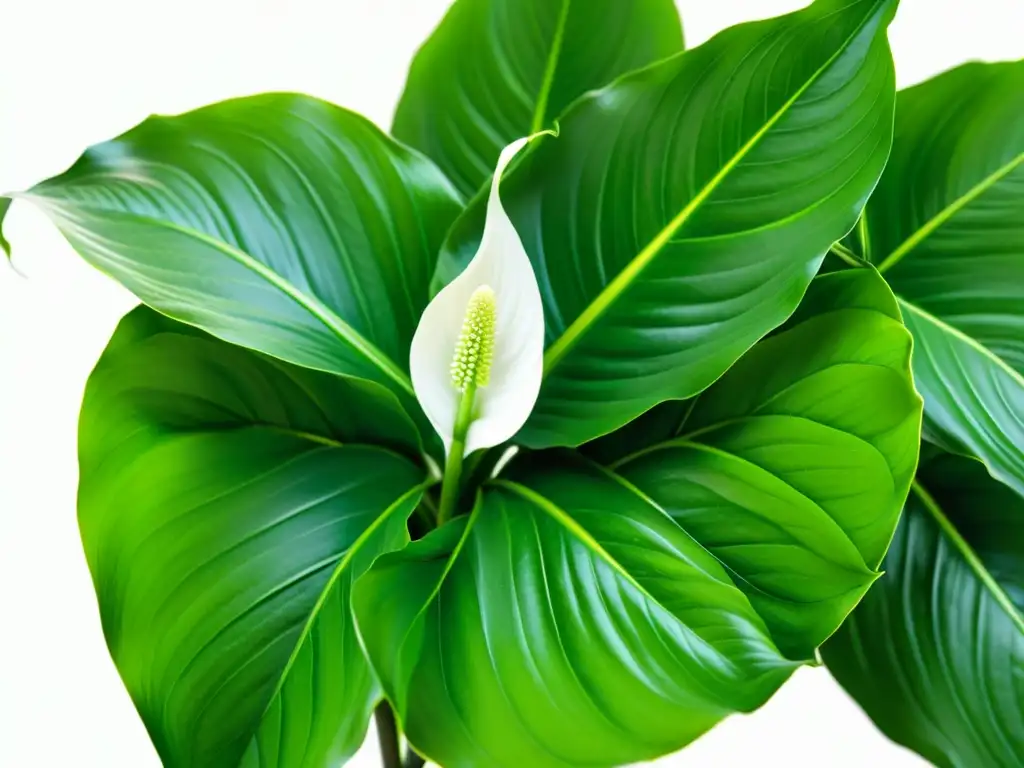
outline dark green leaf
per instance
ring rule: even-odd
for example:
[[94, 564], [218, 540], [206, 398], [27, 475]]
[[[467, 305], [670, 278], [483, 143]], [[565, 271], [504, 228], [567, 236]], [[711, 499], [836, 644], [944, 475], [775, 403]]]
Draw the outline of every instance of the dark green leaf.
[[[799, 13], [726, 30], [702, 46], [627, 77], [575, 103], [561, 118], [561, 136], [537, 139], [503, 185], [502, 198], [534, 264], [544, 300], [548, 338], [544, 384], [535, 411], [519, 437], [528, 446], [575, 445], [614, 430], [662, 400], [691, 397], [714, 381], [747, 349], [794, 310], [830, 245], [850, 229], [885, 164], [891, 136], [895, 75], [884, 31], [897, 6], [895, 0], [821, 0]], [[451, 278], [476, 250], [483, 212], [478, 200], [455, 226], [439, 265], [439, 277]]]
[[392, 134], [431, 156], [467, 196], [475, 192], [492, 173], [501, 148], [515, 139], [543, 129], [574, 100], [585, 92], [604, 85], [619, 75], [680, 51], [683, 45], [681, 25], [673, 0], [457, 0], [412, 63], [406, 88], [396, 112]]
[[[145, 307], [138, 307], [122, 321], [92, 379], [90, 407], [115, 413], [134, 420], [137, 426], [168, 431], [219, 428], [227, 429], [257, 426], [326, 443], [375, 443], [416, 459], [422, 450], [415, 427], [390, 391], [374, 382], [344, 378], [288, 364], [223, 342], [199, 330], [165, 317]], [[85, 433], [91, 413], [83, 411], [83, 439], [90, 436]], [[97, 426], [105, 440], [106, 427]]]
[[584, 461], [566, 456], [561, 462], [548, 457], [516, 478], [485, 489], [471, 516], [461, 517], [401, 551], [381, 557], [355, 586], [354, 604], [359, 627], [376, 670], [413, 746], [447, 768], [491, 766], [613, 766], [676, 751], [732, 712], [752, 710], [762, 704], [797, 666], [779, 654], [758, 614], [721, 564], [659, 509], [612, 474]]
[[71, 169], [23, 194], [49, 215], [84, 258], [125, 285], [148, 304], [170, 316], [202, 328], [219, 337], [300, 365], [381, 382], [411, 403], [413, 394], [406, 372], [410, 339], [428, 298], [429, 281], [441, 239], [460, 207], [457, 193], [430, 161], [393, 142], [363, 117], [306, 96], [273, 94], [228, 101], [175, 117], [153, 117], [116, 139], [90, 148]]
[[817, 277], [796, 314], [780, 332], [754, 346], [719, 381], [676, 413], [676, 421], [660, 420], [672, 435], [613, 463], [616, 471], [646, 494], [724, 564], [766, 622], [780, 648], [791, 656], [807, 656], [836, 629], [872, 582], [893, 533], [916, 467], [922, 408], [910, 376], [910, 337], [900, 320], [895, 298], [875, 271], [862, 269]]
[[890, 738], [913, 749], [938, 766], [953, 768], [1013, 767], [1024, 763], [1024, 499], [990, 477], [980, 461], [946, 454], [924, 463], [884, 565], [886, 572], [840, 630], [821, 651], [832, 673]]
[[424, 472], [391, 450], [359, 444], [375, 433], [400, 450], [416, 451], [415, 432], [392, 395], [380, 386], [298, 368], [230, 345], [139, 308], [124, 320], [87, 385], [80, 426], [79, 523], [110, 652], [167, 768], [275, 767], [336, 765], [359, 746], [379, 689], [356, 638], [350, 611], [350, 584], [382, 552], [401, 547], [409, 540], [405, 521], [419, 499]]
[[889, 281], [903, 304], [905, 320], [915, 336], [914, 372], [918, 388], [924, 397], [928, 432], [955, 450], [981, 457], [994, 476], [1024, 493], [1024, 266], [1024, 61], [1015, 63], [968, 64], [898, 94], [893, 157], [865, 213], [867, 253]]

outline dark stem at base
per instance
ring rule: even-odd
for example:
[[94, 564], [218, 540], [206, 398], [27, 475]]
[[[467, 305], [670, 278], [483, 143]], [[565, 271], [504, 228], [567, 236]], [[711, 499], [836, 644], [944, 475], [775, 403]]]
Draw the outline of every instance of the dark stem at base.
[[421, 768], [427, 763], [425, 759], [408, 747], [404, 762], [401, 757], [400, 736], [394, 712], [386, 701], [382, 701], [375, 710], [375, 717], [383, 764], [383, 768]]
[[397, 725], [394, 714], [390, 706], [386, 701], [382, 701], [375, 709], [375, 718], [383, 763], [384, 768], [403, 768], [402, 764]]

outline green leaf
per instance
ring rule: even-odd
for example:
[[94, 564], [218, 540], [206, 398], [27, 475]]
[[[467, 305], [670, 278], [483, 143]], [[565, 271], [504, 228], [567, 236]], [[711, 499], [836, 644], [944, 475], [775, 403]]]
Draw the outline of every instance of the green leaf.
[[781, 650], [792, 656], [807, 656], [838, 627], [870, 586], [892, 536], [916, 468], [922, 404], [914, 389], [910, 372], [911, 342], [891, 292], [873, 269], [827, 274], [816, 279], [794, 317], [776, 334], [754, 346], [718, 382], [668, 419], [664, 413], [656, 420], [672, 433], [613, 463], [613, 468], [672, 516], [727, 568], [766, 622]]
[[[359, 379], [343, 378], [300, 367], [223, 342], [199, 330], [163, 316], [146, 307], [138, 307], [124, 319], [108, 345], [102, 362], [94, 373], [90, 387], [91, 407], [120, 414], [140, 427], [173, 431], [215, 427], [226, 429], [258, 426], [286, 435], [302, 437], [327, 445], [346, 442], [378, 444], [417, 460], [423, 451], [414, 425], [393, 394], [381, 385]], [[83, 435], [88, 420], [92, 416], [83, 410]], [[96, 424], [105, 441], [107, 427]]]
[[3, 221], [8, 211], [12, 201], [10, 197], [0, 197], [0, 248], [9, 259], [11, 255], [11, 251], [10, 244], [3, 235], [2, 226]]
[[888, 736], [942, 767], [1017, 766], [1024, 764], [1024, 587], [1024, 499], [991, 478], [979, 461], [946, 453], [923, 464], [884, 566], [887, 571], [821, 653], [831, 672]]
[[684, 746], [731, 712], [753, 710], [764, 702], [798, 665], [779, 654], [757, 613], [720, 564], [662, 511], [612, 474], [584, 460], [546, 457], [511, 480], [485, 487], [471, 516], [461, 517], [398, 552], [382, 556], [355, 585], [354, 605], [361, 636], [404, 730], [416, 749], [447, 768], [490, 766], [613, 766], [656, 757]]
[[899, 296], [916, 343], [914, 365], [916, 384], [924, 397], [927, 432], [953, 450], [981, 457], [994, 476], [1024, 494], [1024, 342], [1024, 157], [1024, 63], [967, 64], [898, 94], [895, 133], [891, 161], [865, 213], [866, 251]]
[[405, 90], [395, 113], [393, 136], [431, 156], [467, 196], [477, 191], [493, 171], [501, 148], [514, 140], [545, 128], [577, 97], [627, 72], [682, 50], [682, 30], [675, 4], [670, 0], [505, 0], [457, 0], [413, 61]]
[[231, 345], [162, 317], [143, 306], [124, 319], [87, 385], [80, 425], [79, 524], [110, 653], [166, 767], [199, 768], [241, 765], [247, 768], [290, 768], [297, 765], [337, 765], [360, 745], [379, 687], [360, 648], [350, 611], [350, 586], [379, 553], [402, 547], [409, 539], [405, 522], [420, 497], [424, 472], [392, 450], [362, 444], [376, 431], [395, 448], [416, 451], [415, 432], [392, 395], [381, 386], [294, 367]]
[[152, 307], [221, 338], [303, 366], [377, 381], [414, 403], [407, 371], [409, 342], [428, 297], [429, 280], [443, 235], [460, 208], [458, 194], [430, 161], [394, 142], [358, 115], [304, 95], [269, 94], [224, 102], [176, 117], [153, 117], [116, 139], [90, 148], [70, 170], [21, 194], [43, 209], [85, 259], [119, 281]]
[[[545, 305], [548, 342], [544, 361], [545, 379], [535, 411], [519, 437], [528, 446], [577, 445], [614, 430], [661, 401], [690, 397], [714, 382], [747, 348], [792, 313], [831, 244], [849, 230], [885, 164], [891, 137], [895, 74], [884, 31], [897, 6], [895, 0], [821, 0], [799, 13], [728, 29], [706, 44], [627, 77], [576, 102], [561, 119], [561, 136], [538, 138], [503, 184], [501, 196], [534, 264]], [[482, 201], [476, 201], [454, 227], [439, 264], [439, 278], [453, 277], [476, 249], [482, 222]]]

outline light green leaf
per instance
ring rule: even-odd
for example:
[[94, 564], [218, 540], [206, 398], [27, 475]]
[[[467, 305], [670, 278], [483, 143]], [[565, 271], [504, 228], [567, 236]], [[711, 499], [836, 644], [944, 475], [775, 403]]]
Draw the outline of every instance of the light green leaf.
[[886, 572], [821, 653], [831, 672], [890, 738], [915, 750], [937, 766], [952, 768], [1006, 767], [1024, 765], [1024, 595], [1024, 499], [990, 477], [980, 461], [942, 453], [923, 465], [884, 565]]
[[579, 458], [546, 456], [525, 471], [485, 489], [474, 510], [396, 553], [382, 556], [354, 587], [354, 605], [361, 635], [404, 730], [416, 749], [447, 768], [494, 766], [614, 766], [676, 751], [732, 712], [753, 710], [767, 699], [797, 665], [777, 652], [760, 617], [723, 567], [660, 509], [613, 475]]
[[[1, 225], [11, 204], [12, 200], [7, 197], [0, 197], [0, 223]], [[9, 259], [11, 255], [11, 250], [9, 242], [5, 238], [0, 227], [0, 247]]]
[[[728, 29], [702, 46], [631, 75], [575, 103], [560, 120], [561, 134], [535, 141], [502, 185], [502, 199], [534, 264], [545, 305], [547, 336], [544, 383], [535, 411], [518, 438], [527, 446], [576, 445], [614, 430], [663, 400], [691, 397], [714, 381], [748, 348], [792, 313], [830, 245], [850, 229], [884, 166], [891, 137], [895, 74], [884, 31], [897, 6], [895, 0], [820, 0], [799, 13]], [[439, 264], [439, 278], [450, 279], [477, 249], [483, 208], [477, 200], [455, 225]]]
[[914, 365], [916, 384], [924, 397], [927, 431], [953, 450], [981, 457], [994, 476], [1024, 494], [1024, 277], [1024, 60], [1020, 63], [967, 64], [898, 94], [892, 159], [865, 213], [867, 253], [899, 296], [916, 343]]
[[424, 472], [392, 450], [364, 445], [375, 429], [386, 443], [413, 453], [417, 448], [414, 429], [391, 394], [380, 386], [302, 369], [235, 347], [140, 308], [125, 318], [87, 385], [80, 426], [79, 524], [110, 653], [167, 768], [214, 768], [241, 763], [246, 768], [291, 768], [298, 765], [336, 765], [359, 747], [379, 688], [357, 640], [350, 612], [350, 584], [379, 553], [401, 547], [409, 540], [405, 521], [420, 497]]
[[660, 421], [672, 434], [614, 462], [613, 468], [665, 510], [724, 565], [765, 620], [779, 648], [793, 656], [807, 656], [836, 629], [871, 584], [891, 538], [916, 468], [922, 408], [910, 376], [910, 336], [902, 325], [894, 297], [874, 270], [868, 269], [829, 274], [816, 279], [797, 313], [779, 332], [756, 345], [713, 386], [688, 403], [671, 422], [663, 405]]
[[407, 369], [409, 343], [425, 303], [440, 240], [460, 207], [458, 194], [430, 161], [396, 143], [360, 116], [307, 96], [272, 94], [227, 101], [176, 117], [152, 117], [118, 138], [90, 148], [70, 170], [19, 195], [40, 206], [87, 261], [118, 280], [148, 304], [174, 318], [202, 328], [215, 336], [307, 367], [369, 379], [388, 386], [415, 410]]
[[682, 50], [682, 30], [674, 2], [665, 0], [457, 0], [412, 62], [408, 81], [394, 118], [393, 136], [430, 155], [468, 197], [478, 190], [491, 174], [501, 149], [515, 139], [546, 128], [570, 103], [585, 92], [604, 85], [624, 73]]

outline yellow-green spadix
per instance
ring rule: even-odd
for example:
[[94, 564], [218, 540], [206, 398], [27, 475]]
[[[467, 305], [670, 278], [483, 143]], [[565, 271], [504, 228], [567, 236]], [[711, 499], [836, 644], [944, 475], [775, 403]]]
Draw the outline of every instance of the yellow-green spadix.
[[459, 404], [468, 385], [473, 389], [473, 419], [466, 436], [465, 454], [503, 443], [515, 435], [530, 415], [539, 393], [542, 372], [544, 333], [543, 307], [534, 271], [520, 239], [500, 200], [499, 188], [503, 170], [528, 141], [526, 137], [507, 146], [500, 155], [491, 184], [484, 229], [479, 249], [463, 272], [439, 292], [424, 311], [412, 341], [410, 365], [413, 386], [423, 410], [450, 452]]

